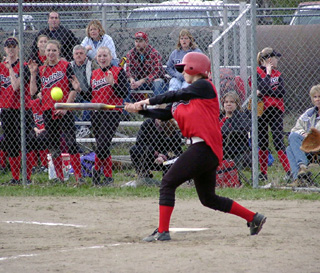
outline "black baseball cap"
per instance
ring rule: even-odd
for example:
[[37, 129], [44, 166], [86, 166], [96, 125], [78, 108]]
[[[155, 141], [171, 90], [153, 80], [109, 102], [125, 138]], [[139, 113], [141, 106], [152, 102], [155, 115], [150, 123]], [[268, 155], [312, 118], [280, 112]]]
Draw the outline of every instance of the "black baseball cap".
[[4, 47], [7, 47], [11, 45], [12, 46], [18, 46], [19, 44], [18, 40], [16, 38], [12, 37], [11, 37], [7, 39], [4, 44]]

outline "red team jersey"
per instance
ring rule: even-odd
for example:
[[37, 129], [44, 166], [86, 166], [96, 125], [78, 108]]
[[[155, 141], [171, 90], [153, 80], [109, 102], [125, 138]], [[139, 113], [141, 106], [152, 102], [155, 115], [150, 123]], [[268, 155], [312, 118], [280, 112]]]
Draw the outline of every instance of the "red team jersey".
[[[264, 109], [266, 109], [269, 107], [275, 107], [284, 112], [285, 108], [284, 107], [284, 102], [283, 98], [278, 98], [265, 95], [266, 96], [263, 96]], [[279, 71], [272, 69], [271, 76], [270, 74], [271, 87], [274, 91], [275, 90], [278, 88], [279, 82], [279, 78], [281, 74]], [[257, 72], [262, 79], [264, 79], [267, 75], [265, 71], [259, 67], [257, 67]]]
[[[101, 69], [97, 69], [92, 72], [91, 84], [92, 88], [92, 98], [91, 102], [94, 103], [103, 103], [113, 105], [122, 105], [123, 101], [123, 99], [116, 96], [113, 89], [110, 84], [106, 82], [105, 76], [107, 72], [103, 72]], [[112, 66], [109, 71], [111, 71], [112, 72], [115, 83], [118, 83], [118, 76], [121, 69], [120, 67], [116, 67]]]
[[[222, 137], [220, 125], [219, 120], [219, 105], [217, 95], [214, 98], [206, 99], [201, 98], [197, 99], [192, 99], [186, 102], [179, 102], [173, 103], [172, 109], [172, 113], [174, 118], [177, 122], [183, 136], [188, 138], [195, 137], [199, 137], [203, 139], [206, 143], [212, 150], [218, 158], [221, 163], [223, 155], [222, 146]], [[208, 79], [207, 81], [211, 84], [215, 94], [217, 94], [214, 86]], [[211, 92], [206, 90], [203, 92]]]
[[[9, 74], [9, 70], [6, 67], [4, 63], [0, 63], [0, 108], [19, 109], [21, 108], [20, 101], [20, 90], [14, 91], [11, 82]], [[30, 91], [30, 86], [28, 77], [26, 77], [26, 83], [24, 87], [25, 95], [25, 109], [30, 109], [30, 102], [31, 98]], [[14, 66], [13, 69], [15, 73], [16, 77], [19, 77], [20, 65], [19, 61], [17, 61]], [[25, 72], [28, 69], [27, 64], [24, 64], [25, 68]]]
[[39, 71], [41, 83], [42, 91], [42, 109], [43, 111], [51, 109], [54, 109], [54, 104], [57, 102], [51, 98], [51, 89], [54, 87], [60, 87], [63, 92], [63, 98], [59, 102], [65, 103], [68, 98], [70, 89], [69, 86], [69, 81], [67, 75], [67, 70], [70, 63], [61, 59], [55, 66], [43, 65], [45, 66], [40, 66]]
[[31, 100], [31, 109], [32, 107], [33, 116], [35, 123], [38, 128], [39, 129], [43, 129], [45, 128], [44, 123], [42, 107], [41, 102], [40, 104], [40, 99], [38, 98], [39, 99]]

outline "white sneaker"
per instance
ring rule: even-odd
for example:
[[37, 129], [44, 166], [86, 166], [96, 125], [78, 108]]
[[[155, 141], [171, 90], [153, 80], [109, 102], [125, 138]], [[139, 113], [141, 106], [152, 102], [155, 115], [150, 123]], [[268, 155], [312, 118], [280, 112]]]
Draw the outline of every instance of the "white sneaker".
[[121, 187], [132, 187], [136, 188], [137, 186], [137, 181], [135, 180], [131, 180], [133, 181], [130, 181], [122, 185]]

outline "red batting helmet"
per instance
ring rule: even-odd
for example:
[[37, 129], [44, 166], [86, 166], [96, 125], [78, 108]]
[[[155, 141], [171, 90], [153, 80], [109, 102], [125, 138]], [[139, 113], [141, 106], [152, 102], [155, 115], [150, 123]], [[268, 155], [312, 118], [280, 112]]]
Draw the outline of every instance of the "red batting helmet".
[[198, 52], [188, 52], [184, 57], [181, 63], [180, 64], [176, 64], [175, 67], [176, 68], [178, 72], [182, 73], [183, 71], [190, 75], [193, 75], [200, 74], [206, 77], [208, 77], [209, 71], [210, 73], [211, 64], [210, 60], [205, 54]]

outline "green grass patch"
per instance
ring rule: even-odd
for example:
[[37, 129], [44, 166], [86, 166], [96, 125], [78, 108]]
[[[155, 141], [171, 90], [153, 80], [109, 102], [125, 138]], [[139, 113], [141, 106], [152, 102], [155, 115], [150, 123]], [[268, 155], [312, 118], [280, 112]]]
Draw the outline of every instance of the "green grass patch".
[[[75, 188], [67, 184], [65, 185], [32, 185], [27, 187], [21, 186], [0, 186], [0, 196], [31, 196], [35, 197], [39, 196], [55, 196], [60, 197], [64, 196], [77, 197], [88, 197], [101, 196], [109, 198], [133, 198], [131, 197], [140, 198], [153, 198], [157, 199], [159, 196], [159, 187], [146, 187], [142, 186], [137, 188], [122, 188], [118, 185], [114, 187], [95, 188], [90, 185], [83, 186], [79, 188]], [[253, 189], [249, 187], [245, 187], [238, 189], [232, 188], [216, 189], [217, 194], [237, 200], [314, 200], [320, 200], [320, 194], [315, 192], [295, 192], [291, 190], [263, 189]], [[198, 198], [194, 187], [189, 187], [183, 186], [178, 188], [176, 194], [177, 199], [194, 199]]]

